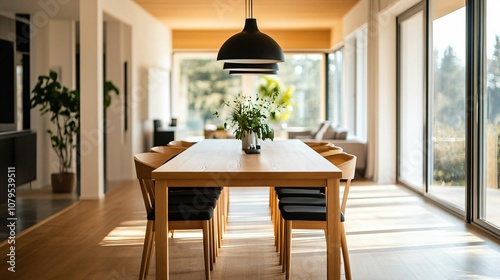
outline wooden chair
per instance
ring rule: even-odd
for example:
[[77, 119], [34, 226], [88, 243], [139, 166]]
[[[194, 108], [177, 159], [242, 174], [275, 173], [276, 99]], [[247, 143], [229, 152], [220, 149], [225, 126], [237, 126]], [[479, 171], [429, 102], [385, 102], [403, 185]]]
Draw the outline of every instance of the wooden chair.
[[325, 141], [304, 141], [304, 143], [310, 147], [325, 146], [330, 146], [332, 143]]
[[175, 141], [171, 141], [166, 145], [169, 146], [178, 146], [188, 148], [195, 144], [196, 143], [186, 141], [178, 140], [173, 140]]
[[[286, 279], [290, 279], [292, 229], [322, 229], [326, 232], [326, 201], [323, 197], [323, 206], [320, 198], [311, 198], [307, 200], [298, 200], [292, 203], [284, 204], [279, 206], [284, 227], [282, 233], [284, 237], [282, 246], [284, 259], [283, 264], [286, 275]], [[342, 181], [345, 181], [343, 196], [341, 204], [341, 226], [339, 234], [341, 235], [341, 245], [346, 279], [351, 279], [350, 265], [344, 225], [346, 205], [351, 181], [354, 177], [356, 164], [356, 157], [346, 153], [329, 155], [325, 158], [342, 170]]]
[[[217, 207], [214, 209], [216, 213], [216, 219], [212, 219], [211, 230], [211, 234], [212, 238], [211, 242], [212, 252], [212, 262], [215, 263], [216, 261], [216, 256], [218, 256], [218, 250], [221, 246], [223, 234], [227, 226], [227, 209], [226, 205], [227, 197], [227, 188], [222, 188], [220, 195], [220, 199], [217, 200]], [[182, 146], [169, 145], [171, 146], [156, 146], [151, 148], [150, 151], [160, 153], [171, 155], [173, 157], [183, 152], [186, 148]], [[171, 230], [172, 238], [174, 234], [174, 230]]]
[[[304, 143], [323, 156], [327, 156], [333, 154], [340, 153], [344, 150], [337, 146], [336, 146], [329, 142], [320, 142], [313, 141], [309, 142], [304, 142]], [[279, 236], [277, 233], [276, 213], [277, 208], [276, 199], [276, 189], [271, 186], [269, 196], [269, 203], [271, 214], [271, 219], [275, 226], [275, 245], [277, 246], [277, 250], [279, 250]]]
[[[282, 229], [281, 224], [281, 219], [278, 207], [278, 199], [279, 195], [277, 195], [276, 188], [270, 187], [269, 201], [271, 216], [271, 220], [274, 226], [275, 242], [276, 250], [281, 252], [282, 243], [281, 240], [282, 234], [280, 233]], [[335, 154], [343, 153], [343, 149], [328, 142], [309, 142], [315, 144], [320, 144], [316, 146], [313, 145], [310, 147], [325, 157]], [[293, 194], [285, 194], [285, 196], [296, 196], [301, 197], [305, 195], [310, 196], [308, 197], [315, 196], [313, 197], [323, 196], [325, 195], [319, 194], [318, 195], [318, 191], [311, 188], [302, 189], [300, 188], [289, 188], [288, 190]], [[282, 260], [280, 258], [280, 265]]]
[[155, 146], [150, 149], [150, 152], [154, 152], [159, 153], [170, 155], [172, 157], [173, 157], [179, 154], [185, 150], [186, 149], [177, 149], [173, 148], [170, 146]]
[[[155, 201], [155, 194], [154, 182], [150, 173], [173, 157], [171, 155], [159, 153], [142, 153], [134, 156], [134, 160], [136, 169], [137, 177], [139, 181], [148, 219], [146, 228], [146, 232], [142, 257], [139, 279], [145, 279], [149, 267], [154, 239], [155, 230], [155, 211], [154, 207]], [[186, 217], [186, 212], [189, 207], [183, 207], [186, 205], [172, 205], [169, 203], [169, 211], [168, 215], [169, 219], [169, 229], [181, 230], [182, 229], [202, 229], [203, 233], [204, 263], [205, 261], [205, 278], [210, 280], [210, 268], [211, 264], [210, 257], [210, 233], [209, 229], [210, 225], [209, 221], [211, 220], [213, 213], [213, 207], [208, 205], [206, 206], [200, 206], [192, 207], [197, 210], [190, 212]]]
[[333, 146], [329, 146], [328, 149], [319, 152], [320, 154], [321, 155], [325, 157], [335, 154], [343, 153], [343, 148], [340, 148], [342, 147], [331, 145]]

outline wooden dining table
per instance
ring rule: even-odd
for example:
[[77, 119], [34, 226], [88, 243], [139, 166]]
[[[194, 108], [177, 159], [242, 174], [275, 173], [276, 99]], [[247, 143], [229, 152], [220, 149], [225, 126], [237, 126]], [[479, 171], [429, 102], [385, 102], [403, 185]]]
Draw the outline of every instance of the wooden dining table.
[[212, 139], [200, 141], [157, 169], [153, 171], [152, 178], [156, 180], [155, 188], [156, 234], [156, 279], [169, 279], [168, 212], [168, 187], [200, 186], [204, 187], [259, 186], [317, 187], [326, 186], [327, 208], [327, 229], [326, 240], [327, 262], [327, 279], [340, 279], [340, 217], [339, 184], [343, 172], [301, 141], [291, 140], [263, 141], [260, 154], [246, 154], [241, 148], [241, 141], [230, 139]]

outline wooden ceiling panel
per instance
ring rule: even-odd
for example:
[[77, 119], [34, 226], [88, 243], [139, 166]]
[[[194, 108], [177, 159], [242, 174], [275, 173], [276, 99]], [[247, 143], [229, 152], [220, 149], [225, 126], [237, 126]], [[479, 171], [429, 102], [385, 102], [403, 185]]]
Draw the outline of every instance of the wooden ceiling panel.
[[[133, 0], [154, 16], [161, 20], [172, 29], [187, 30], [192, 29], [196, 30], [205, 29], [240, 29], [244, 26], [245, 12], [245, 0]], [[330, 29], [339, 22], [344, 14], [360, 0], [253, 0], [253, 15], [257, 20], [260, 29]]]

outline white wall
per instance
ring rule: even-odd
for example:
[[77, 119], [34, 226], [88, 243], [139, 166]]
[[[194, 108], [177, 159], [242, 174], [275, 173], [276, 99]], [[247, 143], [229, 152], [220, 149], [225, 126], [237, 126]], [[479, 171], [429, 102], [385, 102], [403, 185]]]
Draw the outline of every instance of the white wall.
[[[48, 75], [50, 70], [56, 71], [59, 74], [58, 79], [62, 86], [66, 86], [70, 91], [76, 88], [75, 71], [75, 25], [74, 21], [62, 20], [50, 20], [48, 24], [48, 64], [49, 70], [38, 73]], [[59, 162], [55, 153], [50, 146], [49, 160], [50, 166], [50, 173], [58, 173], [59, 167]], [[70, 171], [74, 172], [76, 164], [76, 154], [74, 150], [72, 167]], [[56, 127], [51, 123], [46, 124], [51, 127], [54, 132]], [[43, 133], [46, 138], [49, 134], [39, 130], [38, 133]]]
[[369, 56], [368, 105], [369, 133], [367, 173], [374, 181], [381, 183], [394, 183], [396, 179], [396, 166], [397, 162], [396, 155], [396, 82], [396, 17], [400, 14], [419, 2], [419, 0], [403, 0], [399, 1], [391, 0], [360, 0], [344, 17], [342, 21], [344, 41], [354, 32], [364, 25], [368, 23]]
[[125, 116], [124, 105], [125, 107], [124, 63], [131, 61], [130, 50], [131, 44], [130, 37], [131, 27], [118, 21], [107, 21], [106, 28], [106, 79], [113, 82], [120, 92], [117, 97], [113, 91], [111, 94], [111, 105], [106, 111], [106, 134], [107, 178], [108, 181], [119, 181], [130, 177], [130, 162], [123, 151], [131, 151], [130, 138], [131, 134], [129, 130], [125, 131]]
[[103, 2], [103, 11], [113, 17], [117, 20], [131, 27], [131, 60], [129, 64], [130, 71], [131, 85], [129, 88], [131, 99], [129, 103], [130, 111], [130, 117], [129, 128], [131, 132], [130, 144], [132, 149], [124, 151], [123, 157], [130, 159], [129, 167], [125, 169], [128, 173], [124, 174], [124, 178], [135, 178], [135, 173], [132, 159], [134, 154], [144, 151], [144, 140], [146, 136], [143, 127], [145, 123], [154, 112], [149, 112], [148, 79], [148, 69], [163, 69], [170, 72], [171, 66], [171, 55], [172, 51], [171, 30], [159, 21], [146, 12], [133, 1], [113, 0], [107, 0]]
[[[31, 110], [31, 129], [37, 131], [37, 180], [31, 183], [32, 188], [41, 188], [46, 185], [50, 184], [50, 161], [49, 157], [52, 152], [48, 137], [45, 131], [50, 123], [47, 116], [42, 117], [39, 112], [39, 108], [35, 108]], [[39, 75], [43, 73], [48, 73], [49, 69], [48, 62], [49, 59], [48, 26], [43, 26], [38, 29], [36, 36], [31, 37], [30, 46], [30, 72], [31, 89], [35, 86]]]
[[363, 26], [367, 24], [369, 20], [369, 0], [361, 0], [343, 17], [342, 26], [342, 31], [344, 38]]
[[[142, 152], [144, 147], [143, 140], [145, 136], [143, 132], [143, 123], [152, 113], [148, 107], [149, 102], [147, 70], [152, 68], [170, 70], [172, 46], [171, 37], [171, 30], [162, 23], [146, 12], [132, 0], [99, 0], [99, 4], [106, 16], [104, 20], [112, 20], [118, 22], [121, 26], [121, 43], [119, 56], [128, 62], [129, 74], [128, 88], [129, 92], [129, 119], [128, 132], [120, 136], [119, 150], [113, 150], [114, 154], [120, 153], [120, 158], [113, 156], [107, 157], [111, 164], [118, 163], [122, 164], [118, 172], [113, 175], [113, 179], [135, 179], [135, 170], [132, 159], [134, 154]], [[79, 20], [79, 0], [54, 1], [49, 5], [42, 1], [18, 0], [2, 4], [2, 9], [10, 13], [28, 13], [32, 14], [31, 74], [32, 88], [36, 82], [39, 74], [47, 74], [51, 67], [61, 67], [63, 82], [70, 88], [74, 87], [74, 51], [74, 30], [70, 27], [74, 22]], [[51, 161], [50, 157], [51, 151], [45, 131], [49, 122], [38, 114], [38, 109], [33, 109], [31, 116], [32, 127], [38, 131], [37, 180], [33, 186], [41, 186], [49, 184]], [[90, 197], [99, 197], [98, 190], [92, 189]], [[82, 184], [82, 188], [94, 188]], [[108, 77], [114, 74], [108, 73]], [[87, 62], [81, 61], [82, 65]], [[121, 85], [120, 90], [124, 91]], [[68, 79], [73, 76], [73, 80]]]

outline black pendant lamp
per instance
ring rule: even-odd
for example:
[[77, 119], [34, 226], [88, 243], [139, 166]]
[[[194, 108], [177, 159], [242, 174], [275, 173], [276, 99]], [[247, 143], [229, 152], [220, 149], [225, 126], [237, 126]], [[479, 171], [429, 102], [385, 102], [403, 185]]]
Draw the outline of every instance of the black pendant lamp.
[[217, 60], [220, 61], [232, 63], [251, 64], [265, 64], [283, 62], [285, 61], [283, 51], [277, 42], [269, 36], [259, 31], [256, 20], [253, 16], [252, 0], [246, 0], [246, 8], [247, 16], [244, 28], [241, 32], [234, 35], [227, 40], [221, 47], [218, 53]]

